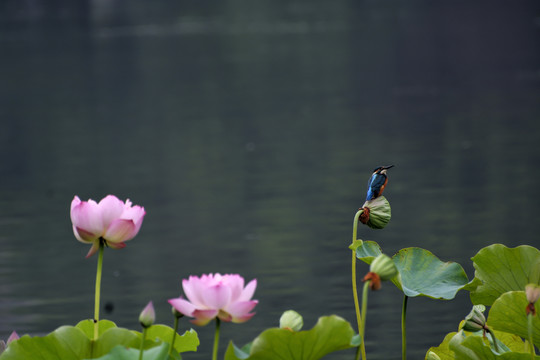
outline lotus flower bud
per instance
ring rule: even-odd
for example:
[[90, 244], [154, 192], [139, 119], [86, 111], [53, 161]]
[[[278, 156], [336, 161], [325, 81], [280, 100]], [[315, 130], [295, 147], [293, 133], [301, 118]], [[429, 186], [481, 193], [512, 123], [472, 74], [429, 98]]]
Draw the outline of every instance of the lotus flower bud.
[[6, 342], [6, 343], [8, 346], [11, 342], [19, 339], [19, 334], [18, 336], [17, 332], [13, 331], [8, 338]]
[[301, 315], [295, 311], [291, 310], [286, 310], [282, 315], [280, 319], [280, 325], [279, 327], [283, 329], [287, 329], [295, 332], [301, 330], [303, 326], [303, 319]]
[[540, 297], [540, 286], [539, 286], [535, 284], [528, 284], [525, 289], [526, 296], [528, 303], [526, 310], [527, 315], [532, 314], [533, 316], [536, 315], [535, 303], [537, 302]]
[[374, 229], [382, 229], [387, 225], [391, 218], [391, 208], [389, 203], [383, 195], [372, 200], [364, 202], [363, 208], [364, 212], [360, 216], [360, 221], [365, 224]]
[[139, 321], [141, 325], [143, 328], [147, 328], [151, 326], [155, 321], [155, 312], [152, 301], [150, 301], [140, 314]]
[[398, 271], [392, 259], [384, 254], [380, 254], [372, 261], [370, 267], [370, 271], [363, 279], [363, 281], [371, 281], [370, 286], [371, 290], [379, 290], [381, 286], [381, 281], [386, 281], [391, 279], [397, 275]]
[[0, 354], [1, 354], [5, 351], [7, 347], [11, 342], [19, 339], [19, 338], [18, 334], [14, 331], [13, 331], [7, 340], [8, 341], [0, 340]]
[[481, 305], [475, 305], [470, 313], [466, 316], [463, 324], [462, 329], [466, 331], [476, 332], [477, 331], [486, 329], [486, 319], [483, 313], [485, 310], [485, 306]]
[[370, 266], [370, 271], [378, 274], [382, 281], [386, 281], [391, 279], [397, 275], [398, 271], [392, 259], [384, 254], [380, 254], [373, 260]]

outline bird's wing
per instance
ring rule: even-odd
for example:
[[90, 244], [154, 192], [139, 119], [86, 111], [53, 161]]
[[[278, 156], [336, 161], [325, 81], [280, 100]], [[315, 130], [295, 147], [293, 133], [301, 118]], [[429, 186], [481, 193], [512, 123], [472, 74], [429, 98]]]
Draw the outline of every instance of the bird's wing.
[[370, 179], [368, 183], [368, 190], [366, 200], [370, 200], [378, 196], [379, 193], [382, 186], [384, 185], [387, 178], [385, 175], [378, 174], [374, 174]]

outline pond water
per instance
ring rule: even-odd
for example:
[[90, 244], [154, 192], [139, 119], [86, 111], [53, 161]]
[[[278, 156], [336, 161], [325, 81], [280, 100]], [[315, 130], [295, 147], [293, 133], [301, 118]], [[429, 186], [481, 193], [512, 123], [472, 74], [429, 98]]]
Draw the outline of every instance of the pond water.
[[[181, 295], [181, 278], [210, 272], [235, 273], [258, 280], [256, 317], [244, 324], [224, 324], [221, 347], [231, 339], [241, 346], [267, 327], [277, 325], [280, 314], [289, 308], [299, 311], [309, 329], [321, 315], [337, 314], [354, 323], [350, 275], [350, 243], [354, 213], [363, 204], [367, 179], [375, 166], [394, 163], [385, 194], [392, 206], [392, 219], [387, 229], [376, 231], [361, 226], [358, 238], [377, 241], [388, 255], [411, 245], [428, 249], [445, 261], [458, 261], [473, 279], [471, 256], [491, 243], [540, 245], [537, 220], [540, 209], [540, 26], [538, 2], [398, 1], [259, 1], [183, 2], [105, 1], [34, 1], [4, 1], [0, 8], [0, 249], [0, 336], [5, 339], [13, 329], [22, 334], [43, 335], [64, 324], [92, 317], [96, 257], [84, 259], [88, 248], [73, 238], [68, 208], [74, 195], [98, 200], [110, 193], [146, 207], [147, 214], [139, 235], [121, 251], [105, 251], [102, 303], [113, 305], [113, 311], [101, 314], [121, 326], [137, 328], [138, 314], [150, 299], [154, 301], [159, 322], [172, 324], [167, 299]], [[468, 294], [460, 292], [454, 302], [416, 298], [409, 300], [409, 358], [422, 359], [428, 347], [438, 345], [470, 310]], [[381, 291], [370, 294], [367, 346], [370, 359], [399, 358], [401, 294], [393, 285], [385, 283]], [[208, 359], [213, 331], [210, 327], [196, 328], [203, 344], [199, 353], [185, 354], [186, 359]], [[351, 358], [351, 350], [329, 356], [333, 359]], [[358, 264], [359, 275], [368, 271], [364, 264]]]

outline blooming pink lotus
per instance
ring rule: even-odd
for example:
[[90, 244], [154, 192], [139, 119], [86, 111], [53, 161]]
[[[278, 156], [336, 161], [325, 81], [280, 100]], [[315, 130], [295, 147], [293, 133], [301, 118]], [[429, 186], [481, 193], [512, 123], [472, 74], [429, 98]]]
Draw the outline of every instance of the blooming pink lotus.
[[108, 195], [97, 204], [94, 200], [82, 201], [76, 195], [71, 204], [71, 219], [75, 236], [80, 241], [84, 243], [91, 243], [92, 247], [86, 256], [89, 257], [99, 250], [100, 241], [105, 241], [106, 245], [112, 248], [119, 249], [125, 247], [125, 241], [131, 240], [139, 232], [145, 213], [144, 208], [137, 205], [133, 206], [129, 198], [125, 203], [120, 200], [114, 195]]
[[222, 275], [218, 273], [214, 274], [205, 274], [200, 277], [190, 275], [189, 279], [183, 279], [182, 285], [185, 294], [188, 300], [181, 297], [179, 298], [170, 299], [169, 302], [177, 311], [187, 316], [196, 318], [191, 322], [197, 325], [205, 325], [211, 320], [217, 317], [221, 320], [228, 322], [242, 323], [250, 319], [255, 314], [249, 312], [255, 307], [258, 302], [257, 300], [251, 300], [257, 285], [256, 279], [252, 280], [244, 288], [244, 278], [237, 274], [228, 274]]

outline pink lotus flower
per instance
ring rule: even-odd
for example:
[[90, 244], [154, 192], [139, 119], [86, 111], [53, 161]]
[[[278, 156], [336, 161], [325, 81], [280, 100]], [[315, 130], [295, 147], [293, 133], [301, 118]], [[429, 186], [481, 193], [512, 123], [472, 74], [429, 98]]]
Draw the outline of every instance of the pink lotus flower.
[[187, 316], [196, 318], [191, 322], [197, 325], [205, 325], [217, 316], [220, 320], [228, 322], [241, 323], [250, 319], [255, 314], [250, 312], [259, 301], [251, 299], [258, 283], [255, 278], [244, 287], [244, 280], [240, 275], [234, 274], [228, 274], [222, 275], [217, 273], [215, 274], [205, 274], [200, 277], [190, 275], [189, 279], [183, 279], [182, 285], [185, 294], [188, 300], [181, 297], [172, 299], [168, 301], [177, 311]]
[[71, 204], [71, 219], [75, 236], [80, 242], [92, 244], [92, 247], [86, 257], [89, 257], [99, 250], [100, 241], [103, 239], [108, 247], [119, 249], [125, 247], [125, 241], [131, 240], [139, 232], [145, 213], [144, 208], [137, 205], [133, 206], [129, 198], [125, 203], [120, 200], [114, 195], [108, 195], [97, 204], [94, 200], [82, 201], [76, 195]]

